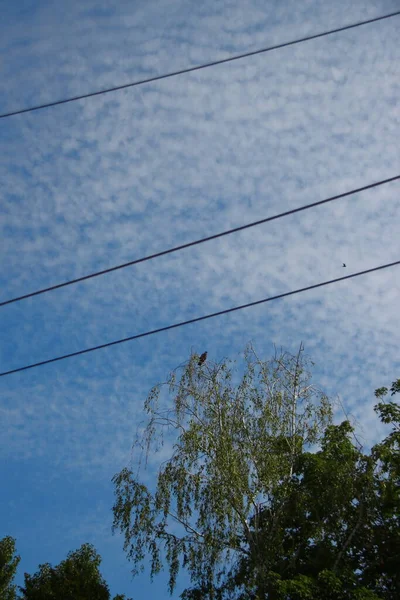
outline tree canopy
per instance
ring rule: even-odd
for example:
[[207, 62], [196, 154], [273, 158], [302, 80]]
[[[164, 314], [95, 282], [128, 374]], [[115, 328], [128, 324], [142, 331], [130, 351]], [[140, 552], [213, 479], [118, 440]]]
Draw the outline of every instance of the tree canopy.
[[[368, 453], [363, 451], [348, 419], [337, 425], [332, 424], [332, 403], [311, 383], [310, 362], [304, 355], [302, 346], [295, 357], [281, 351], [269, 361], [261, 361], [250, 346], [245, 352], [245, 367], [239, 374], [229, 361], [199, 363], [199, 355], [192, 355], [180, 374], [172, 373], [165, 384], [154, 387], [145, 403], [148, 421], [143, 438], [138, 440], [138, 467], [131, 465], [115, 475], [114, 529], [124, 533], [124, 547], [136, 573], [149, 558], [153, 577], [166, 563], [169, 571], [169, 591], [174, 590], [179, 569], [186, 569], [192, 584], [182, 595], [185, 600], [235, 598], [243, 600], [351, 599], [390, 600], [400, 597], [399, 576], [395, 570], [400, 558], [399, 509], [399, 408], [396, 402], [386, 402], [387, 388], [378, 389], [376, 411], [381, 421], [391, 426], [391, 433]], [[169, 457], [161, 464], [154, 487], [146, 486], [141, 477], [141, 452], [154, 461], [154, 453], [161, 449]], [[394, 395], [399, 389], [400, 382], [394, 382], [390, 391]]]
[[16, 548], [15, 541], [11, 536], [7, 536], [0, 540], [0, 600], [16, 600], [16, 587], [13, 582], [20, 559], [20, 557], [16, 555]]
[[39, 570], [33, 575], [25, 574], [25, 585], [21, 590], [23, 600], [52, 600], [58, 598], [69, 600], [109, 600], [110, 596], [108, 587], [99, 570], [101, 558], [91, 544], [84, 544], [76, 551], [70, 552], [65, 560], [54, 568], [48, 563], [39, 565]]
[[[17, 587], [13, 582], [20, 558], [15, 553], [15, 539], [7, 537], [0, 540], [0, 600], [110, 600], [110, 594], [109, 589], [99, 570], [101, 558], [92, 545], [84, 544], [77, 550], [69, 553], [66, 559], [54, 568], [48, 563], [40, 565], [38, 571], [32, 575], [25, 573], [24, 587], [19, 588], [21, 595], [17, 595]], [[125, 600], [125, 595], [116, 595], [113, 600]]]

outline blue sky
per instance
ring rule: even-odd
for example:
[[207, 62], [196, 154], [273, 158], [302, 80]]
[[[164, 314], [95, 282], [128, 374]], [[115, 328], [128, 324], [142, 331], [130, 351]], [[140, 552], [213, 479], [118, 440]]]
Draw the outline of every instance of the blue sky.
[[[0, 121], [0, 301], [21, 294], [352, 189], [399, 173], [400, 17], [395, 18], [306, 43], [167, 80], [11, 118]], [[333, 399], [338, 395], [358, 423], [367, 444], [379, 434], [372, 409], [374, 389], [398, 377], [400, 268], [395, 268], [66, 361], [0, 379], [0, 481], [0, 535], [14, 535], [22, 558], [18, 580], [45, 561], [56, 563], [85, 542], [92, 542], [103, 557], [102, 569], [113, 593], [125, 593], [139, 599], [168, 596], [163, 575], [150, 585], [147, 573], [131, 582], [130, 567], [122, 551], [122, 539], [111, 535], [113, 492], [111, 477], [127, 463], [147, 391], [194, 351], [208, 350], [211, 359], [236, 358], [250, 339], [266, 359], [273, 353], [273, 343], [295, 352], [301, 340], [315, 364], [315, 380]], [[350, 273], [400, 259], [398, 182], [185, 251], [0, 309], [1, 371], [343, 275], [342, 261]], [[45, 2], [3, 0], [0, 28], [0, 112], [93, 91], [305, 36], [397, 10], [397, 0], [319, 1], [315, 0], [190, 2], [180, 0]], [[181, 578], [175, 598], [186, 583]]]

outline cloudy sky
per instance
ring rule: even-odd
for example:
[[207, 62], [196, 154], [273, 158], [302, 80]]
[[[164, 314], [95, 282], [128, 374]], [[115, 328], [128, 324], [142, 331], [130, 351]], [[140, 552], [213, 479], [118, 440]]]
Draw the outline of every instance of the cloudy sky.
[[[399, 174], [400, 16], [287, 48], [150, 84], [0, 120], [0, 301], [280, 212]], [[315, 364], [314, 380], [332, 397], [339, 395], [345, 407], [354, 416], [367, 443], [377, 436], [373, 390], [399, 376], [399, 318], [400, 266], [324, 288], [0, 379], [0, 535], [14, 535], [22, 558], [19, 577], [46, 561], [57, 562], [84, 542], [92, 542], [103, 557], [103, 571], [113, 593], [126, 593], [138, 600], [168, 597], [163, 576], [150, 585], [147, 574], [132, 581], [120, 538], [111, 535], [113, 492], [111, 477], [127, 463], [146, 392], [194, 351], [208, 350], [211, 359], [237, 358], [250, 339], [266, 359], [273, 353], [273, 343], [295, 352], [301, 340]], [[400, 256], [399, 181], [278, 221], [0, 309], [0, 354], [2, 371], [398, 260]], [[399, 10], [398, 0], [268, 0], [216, 1], [153, 0], [81, 1], [3, 0], [0, 28], [0, 113], [118, 85], [291, 40]]]

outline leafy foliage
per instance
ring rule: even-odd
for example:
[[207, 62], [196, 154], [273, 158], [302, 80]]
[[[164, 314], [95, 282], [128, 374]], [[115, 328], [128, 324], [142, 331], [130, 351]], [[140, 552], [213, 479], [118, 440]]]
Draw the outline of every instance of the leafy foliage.
[[[84, 544], [76, 551], [70, 552], [65, 560], [54, 568], [48, 563], [39, 565], [39, 570], [33, 575], [25, 574], [25, 587], [21, 588], [22, 595], [21, 600], [74, 600], [110, 600], [110, 593], [108, 587], [99, 570], [101, 558], [91, 544]], [[118, 595], [113, 600], [124, 600], [126, 596]]]
[[[387, 387], [374, 392], [379, 401], [375, 408], [380, 420], [393, 428], [388, 436], [367, 454], [356, 442], [353, 428], [347, 420], [338, 425], [331, 423], [332, 405], [311, 383], [302, 347], [296, 357], [281, 353], [268, 362], [261, 362], [251, 347], [246, 350], [245, 371], [234, 386], [235, 373], [227, 361], [214, 365], [209, 361], [199, 369], [197, 355], [193, 355], [178, 380], [174, 372], [166, 383], [173, 398], [173, 406], [161, 404], [163, 386], [155, 386], [145, 404], [149, 419], [141, 449], [153, 460], [152, 450], [165, 449], [164, 443], [171, 443], [170, 457], [160, 467], [155, 488], [150, 490], [139, 478], [140, 469], [126, 468], [114, 477], [116, 500], [114, 507], [114, 528], [123, 531], [124, 547], [137, 573], [146, 557], [151, 556], [151, 575], [158, 573], [166, 561], [169, 569], [169, 589], [172, 594], [179, 569], [186, 568], [194, 586], [183, 591], [182, 600], [307, 600], [393, 600], [400, 597], [400, 500], [400, 408], [394, 401], [386, 402]], [[400, 391], [400, 379], [389, 388], [392, 396]]]
[[[252, 598], [297, 599], [304, 598], [342, 600], [363, 598], [393, 600], [400, 597], [400, 575], [398, 569], [400, 557], [400, 503], [399, 434], [400, 416], [399, 407], [393, 402], [387, 403], [381, 402], [374, 408], [383, 422], [392, 425], [392, 431], [383, 441], [373, 447], [370, 454], [365, 454], [351, 441], [352, 428], [347, 420], [338, 426], [328, 425], [321, 443], [321, 449], [315, 453], [303, 452], [296, 463], [291, 481], [283, 497], [279, 527], [280, 537], [274, 546], [276, 554], [264, 559], [262, 584], [253, 581], [257, 563], [260, 572], [260, 554], [250, 558], [245, 556], [232, 572], [220, 595], [232, 598], [234, 591], [244, 590], [240, 598], [249, 598], [249, 589], [254, 591]], [[262, 525], [267, 538], [262, 550], [270, 543], [274, 516], [267, 510]]]
[[[144, 405], [150, 418], [142, 444], [146, 453], [160, 448], [172, 431], [175, 435], [171, 456], [160, 468], [156, 488], [152, 491], [134, 475], [133, 469], [125, 468], [114, 477], [116, 500], [114, 507], [114, 528], [122, 531], [125, 538], [124, 548], [132, 561], [134, 574], [138, 571], [146, 557], [151, 556], [151, 576], [161, 571], [164, 557], [169, 569], [169, 589], [172, 594], [180, 567], [187, 568], [195, 587], [183, 597], [215, 597], [231, 563], [245, 556], [251, 562], [256, 578], [260, 576], [267, 559], [276, 553], [277, 544], [282, 544], [279, 516], [293, 475], [293, 470], [305, 448], [318, 442], [326, 425], [331, 422], [331, 408], [327, 398], [312, 385], [302, 347], [296, 356], [281, 353], [268, 362], [260, 361], [252, 347], [246, 350], [244, 372], [235, 385], [233, 381], [235, 374], [227, 361], [217, 365], [208, 361], [199, 369], [197, 355], [193, 355], [178, 380], [174, 372], [166, 384], [174, 399], [172, 408], [161, 404], [162, 386], [155, 386]], [[266, 536], [261, 520], [268, 510], [273, 516], [270, 536]]]
[[7, 536], [0, 540], [0, 600], [16, 600], [16, 587], [13, 582], [20, 559], [16, 554], [15, 540], [11, 536]]

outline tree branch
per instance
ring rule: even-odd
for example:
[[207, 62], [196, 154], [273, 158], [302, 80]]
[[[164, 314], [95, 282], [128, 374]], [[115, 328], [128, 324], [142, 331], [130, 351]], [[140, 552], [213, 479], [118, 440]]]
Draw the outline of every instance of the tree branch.
[[195, 535], [198, 537], [205, 538], [204, 534], [201, 533], [196, 530], [188, 524], [188, 523], [184, 521], [175, 514], [171, 513], [173, 512], [168, 511], [168, 515], [174, 519], [178, 522], [184, 527], [186, 531]]
[[360, 505], [359, 516], [356, 524], [346, 540], [337, 557], [333, 567], [333, 572], [336, 573], [339, 563], [343, 555], [357, 531], [360, 528], [364, 511], [364, 498], [360, 498]]

